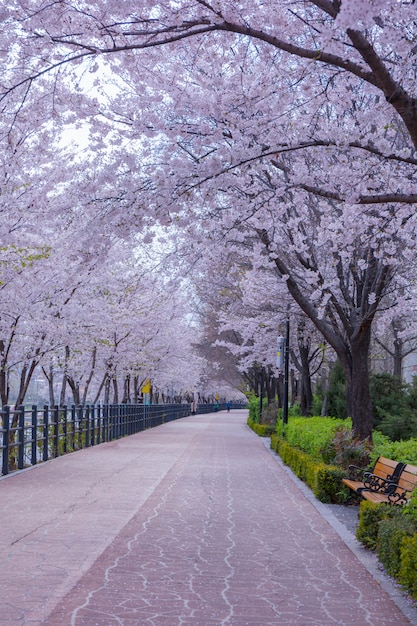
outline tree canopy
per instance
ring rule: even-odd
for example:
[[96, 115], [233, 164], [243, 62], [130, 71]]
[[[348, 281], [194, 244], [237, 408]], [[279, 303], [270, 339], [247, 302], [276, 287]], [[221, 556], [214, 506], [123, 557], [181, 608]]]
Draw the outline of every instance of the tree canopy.
[[[236, 261], [235, 282], [243, 285], [248, 276], [269, 274], [275, 278], [278, 294], [284, 289], [338, 355], [345, 372], [354, 431], [359, 438], [371, 438], [372, 424], [368, 364], [371, 330], [379, 314], [408, 316], [414, 307], [417, 114], [415, 93], [416, 11], [414, 4], [395, 0], [217, 1], [195, 0], [126, 2], [37, 2], [12, 0], [2, 11], [3, 30], [0, 39], [4, 69], [0, 81], [4, 184], [4, 237], [8, 244], [21, 245], [17, 225], [36, 240], [40, 222], [54, 229], [63, 220], [85, 224], [79, 231], [82, 241], [89, 234], [83, 253], [101, 259], [109, 236], [134, 243], [137, 235], [167, 247], [173, 264], [191, 269], [215, 257], [231, 270], [231, 254]], [[250, 319], [246, 319], [237, 330], [247, 333]], [[68, 148], [69, 136], [77, 143]]]

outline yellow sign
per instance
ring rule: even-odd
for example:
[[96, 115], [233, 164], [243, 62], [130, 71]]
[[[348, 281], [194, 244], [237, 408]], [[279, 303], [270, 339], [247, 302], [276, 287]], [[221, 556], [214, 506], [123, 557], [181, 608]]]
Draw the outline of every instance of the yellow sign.
[[146, 381], [142, 387], [142, 394], [150, 394], [151, 390], [151, 383], [149, 379], [148, 381]]

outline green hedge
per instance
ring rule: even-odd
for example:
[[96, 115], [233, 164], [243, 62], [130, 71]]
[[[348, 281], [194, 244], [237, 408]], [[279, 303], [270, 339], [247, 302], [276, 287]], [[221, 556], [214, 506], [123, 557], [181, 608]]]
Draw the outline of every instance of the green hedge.
[[[330, 417], [290, 417], [285, 429], [285, 438], [292, 445], [309, 454], [318, 460], [323, 460], [322, 455], [332, 444], [336, 431], [342, 427], [352, 429], [351, 419], [337, 419]], [[392, 441], [377, 431], [373, 431], [373, 445], [370, 456], [372, 467], [379, 455], [396, 460], [417, 465], [417, 438], [401, 441]]]
[[248, 417], [247, 423], [250, 428], [258, 435], [262, 437], [270, 437], [275, 431], [275, 426], [271, 425], [264, 424], [260, 424]]
[[413, 598], [417, 601], [417, 532], [411, 536], [405, 536], [402, 541], [400, 548], [401, 550], [401, 558], [398, 576], [399, 581], [408, 591]]
[[367, 501], [362, 501], [360, 505], [359, 520], [356, 536], [366, 547], [376, 550], [379, 559], [384, 566], [388, 574], [397, 579], [407, 590], [413, 598], [417, 600], [417, 518], [408, 505], [402, 506], [397, 506], [385, 504], [377, 504]]
[[342, 484], [341, 479], [345, 476], [345, 472], [340, 468], [326, 464], [313, 458], [312, 456], [290, 445], [287, 441], [275, 434], [271, 436], [271, 447], [294, 472], [303, 481], [311, 488], [314, 494], [321, 502], [328, 503], [335, 503], [340, 504], [345, 502], [350, 496], [349, 489]]

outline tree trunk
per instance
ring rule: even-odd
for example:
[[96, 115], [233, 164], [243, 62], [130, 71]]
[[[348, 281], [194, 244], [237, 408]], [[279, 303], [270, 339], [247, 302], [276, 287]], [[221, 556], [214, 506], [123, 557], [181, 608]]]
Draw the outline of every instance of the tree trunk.
[[7, 405], [8, 403], [9, 392], [8, 381], [7, 372], [2, 368], [0, 371], [0, 394], [2, 405], [3, 406]]
[[123, 393], [122, 404], [125, 404], [130, 403], [131, 397], [130, 392], [131, 384], [131, 380], [130, 375], [127, 375], [124, 380], [124, 386]]
[[[55, 404], [54, 383], [54, 375], [53, 366], [51, 365], [50, 364], [49, 373], [47, 371], [44, 367], [42, 367], [42, 371], [48, 383], [49, 404], [52, 408]], [[62, 405], [66, 402], [64, 402], [60, 404]]]
[[373, 413], [369, 385], [369, 350], [371, 335], [371, 323], [367, 324], [362, 324], [361, 329], [351, 339], [351, 368], [349, 374], [349, 383], [347, 386], [349, 397], [349, 404], [351, 408], [350, 416], [351, 414], [354, 438], [361, 440], [365, 440], [372, 441]]
[[61, 385], [60, 398], [60, 406], [62, 406], [66, 404], [66, 390], [67, 380], [67, 376], [64, 372]]
[[139, 388], [139, 378], [138, 376], [134, 376], [134, 382], [133, 380], [134, 390], [134, 404], [138, 404], [139, 402], [140, 391]]
[[93, 402], [93, 404], [97, 404], [99, 400], [102, 390], [106, 383], [108, 378], [108, 375], [109, 374], [105, 373], [100, 384]]
[[329, 371], [327, 367], [322, 368], [320, 379], [321, 389], [322, 389], [323, 397], [321, 411], [320, 416], [327, 416], [328, 408], [328, 400], [329, 378]]
[[114, 376], [112, 380], [113, 386], [113, 404], [117, 405], [119, 402], [118, 383], [116, 376], [115, 378]]
[[104, 386], [104, 399], [103, 401], [104, 405], [108, 405], [110, 400], [110, 388], [111, 380], [109, 376], [107, 374], [105, 379]]
[[402, 338], [398, 337], [397, 332], [394, 335], [394, 356], [393, 371], [393, 375], [397, 377], [401, 380], [402, 376], [403, 349], [403, 342]]
[[96, 347], [94, 347], [92, 353], [92, 361], [90, 373], [85, 385], [83, 394], [82, 403], [84, 405], [86, 404], [88, 391], [95, 372], [96, 358], [97, 351]]
[[38, 364], [37, 360], [33, 359], [30, 364], [25, 364], [22, 368], [20, 376], [20, 381], [18, 394], [15, 403], [16, 407], [23, 405], [30, 381], [31, 381], [33, 374]]
[[79, 384], [75, 383], [75, 382], [72, 378], [68, 377], [67, 376], [67, 381], [72, 391], [73, 397], [73, 403], [76, 405], [80, 405], [80, 391]]
[[301, 415], [310, 417], [312, 408], [313, 397], [311, 381], [309, 350], [309, 345], [299, 342], [298, 346], [301, 366], [300, 397]]

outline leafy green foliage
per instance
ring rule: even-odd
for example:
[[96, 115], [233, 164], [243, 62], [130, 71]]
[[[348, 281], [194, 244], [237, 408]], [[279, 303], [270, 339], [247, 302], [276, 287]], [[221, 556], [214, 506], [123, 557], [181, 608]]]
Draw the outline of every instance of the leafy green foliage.
[[389, 574], [397, 579], [408, 591], [413, 598], [417, 600], [417, 490], [407, 505], [401, 506], [394, 506], [387, 504], [376, 504], [365, 500], [361, 502], [359, 516], [359, 523], [356, 535], [358, 540], [370, 549], [376, 550], [379, 559]]
[[293, 446], [287, 441], [277, 435], [271, 435], [271, 448], [275, 450], [286, 464], [290, 466], [294, 473], [310, 487], [317, 498], [321, 501], [327, 503], [344, 503], [349, 495], [348, 489], [340, 482], [345, 473], [341, 468], [327, 465]]
[[417, 533], [417, 518], [404, 515], [400, 507], [390, 507], [389, 517], [380, 521], [378, 529], [377, 546], [377, 556], [391, 576], [398, 577], [401, 565], [404, 538], [412, 536]]
[[[370, 392], [374, 415], [374, 427], [391, 439], [397, 441], [417, 437], [417, 379], [415, 378], [412, 385], [405, 384], [399, 378], [387, 373], [372, 374], [370, 378]], [[330, 375], [328, 395], [328, 414], [342, 420], [347, 417], [346, 402], [346, 384], [345, 377], [341, 363], [337, 362]], [[314, 402], [315, 413], [320, 413], [324, 395], [322, 390], [319, 386], [316, 391], [316, 396]]]
[[375, 549], [378, 542], [378, 535], [379, 523], [390, 514], [393, 507], [388, 504], [377, 504], [365, 500], [360, 503], [359, 518], [359, 522], [356, 534], [357, 539], [363, 543], [368, 549]]
[[354, 439], [352, 429], [345, 424], [335, 428], [331, 441], [327, 445], [322, 448], [321, 453], [325, 462], [339, 466], [347, 470], [351, 463], [360, 467], [365, 467], [369, 465], [371, 447], [369, 442], [359, 441]]
[[386, 373], [381, 374], [372, 374], [370, 381], [370, 389], [374, 415], [374, 427], [391, 439], [396, 441], [408, 439], [412, 437], [417, 437], [417, 382], [415, 379], [412, 386], [405, 384], [399, 378]]
[[386, 373], [372, 374], [370, 378], [370, 390], [373, 407], [374, 417], [374, 425], [378, 426], [387, 414], [395, 415], [401, 407], [405, 407], [405, 399], [406, 387], [399, 378]]
[[260, 422], [271, 426], [275, 426], [277, 422], [278, 416], [278, 404], [275, 402], [270, 402], [269, 404], [265, 404], [265, 398], [262, 411], [262, 414], [260, 418]]
[[264, 424], [260, 424], [248, 418], [247, 424], [255, 433], [262, 437], [268, 437], [272, 435], [275, 429], [276, 428], [272, 425]]
[[404, 536], [401, 546], [401, 558], [398, 576], [399, 581], [409, 592], [412, 597], [417, 601], [417, 532], [412, 536]]
[[347, 419], [346, 394], [346, 378], [342, 366], [338, 360], [330, 374], [329, 387], [327, 395], [328, 397], [328, 414], [336, 417], [340, 419]]
[[[304, 417], [295, 418], [290, 416], [288, 424], [285, 429], [285, 435], [288, 442], [319, 460], [329, 463], [339, 464], [343, 467], [349, 464], [349, 458], [353, 464], [367, 466], [366, 458], [368, 453], [372, 466], [380, 455], [417, 466], [417, 438], [404, 441], [393, 441], [378, 431], [374, 431], [372, 448], [370, 450], [365, 446], [359, 445], [351, 439], [351, 420], [347, 420], [317, 416], [308, 418]], [[359, 460], [363, 454], [363, 461]]]
[[391, 441], [388, 436], [383, 435], [377, 431], [374, 431], [373, 440], [373, 447], [371, 453], [371, 460], [373, 464], [380, 455], [382, 456], [406, 463], [417, 465], [417, 438], [410, 439], [406, 441]]
[[285, 430], [285, 435], [288, 442], [292, 445], [309, 454], [314, 458], [321, 461], [324, 460], [322, 454], [322, 450], [329, 446], [333, 438], [336, 429], [346, 424], [344, 420], [333, 418], [316, 416], [314, 417], [290, 417]]

